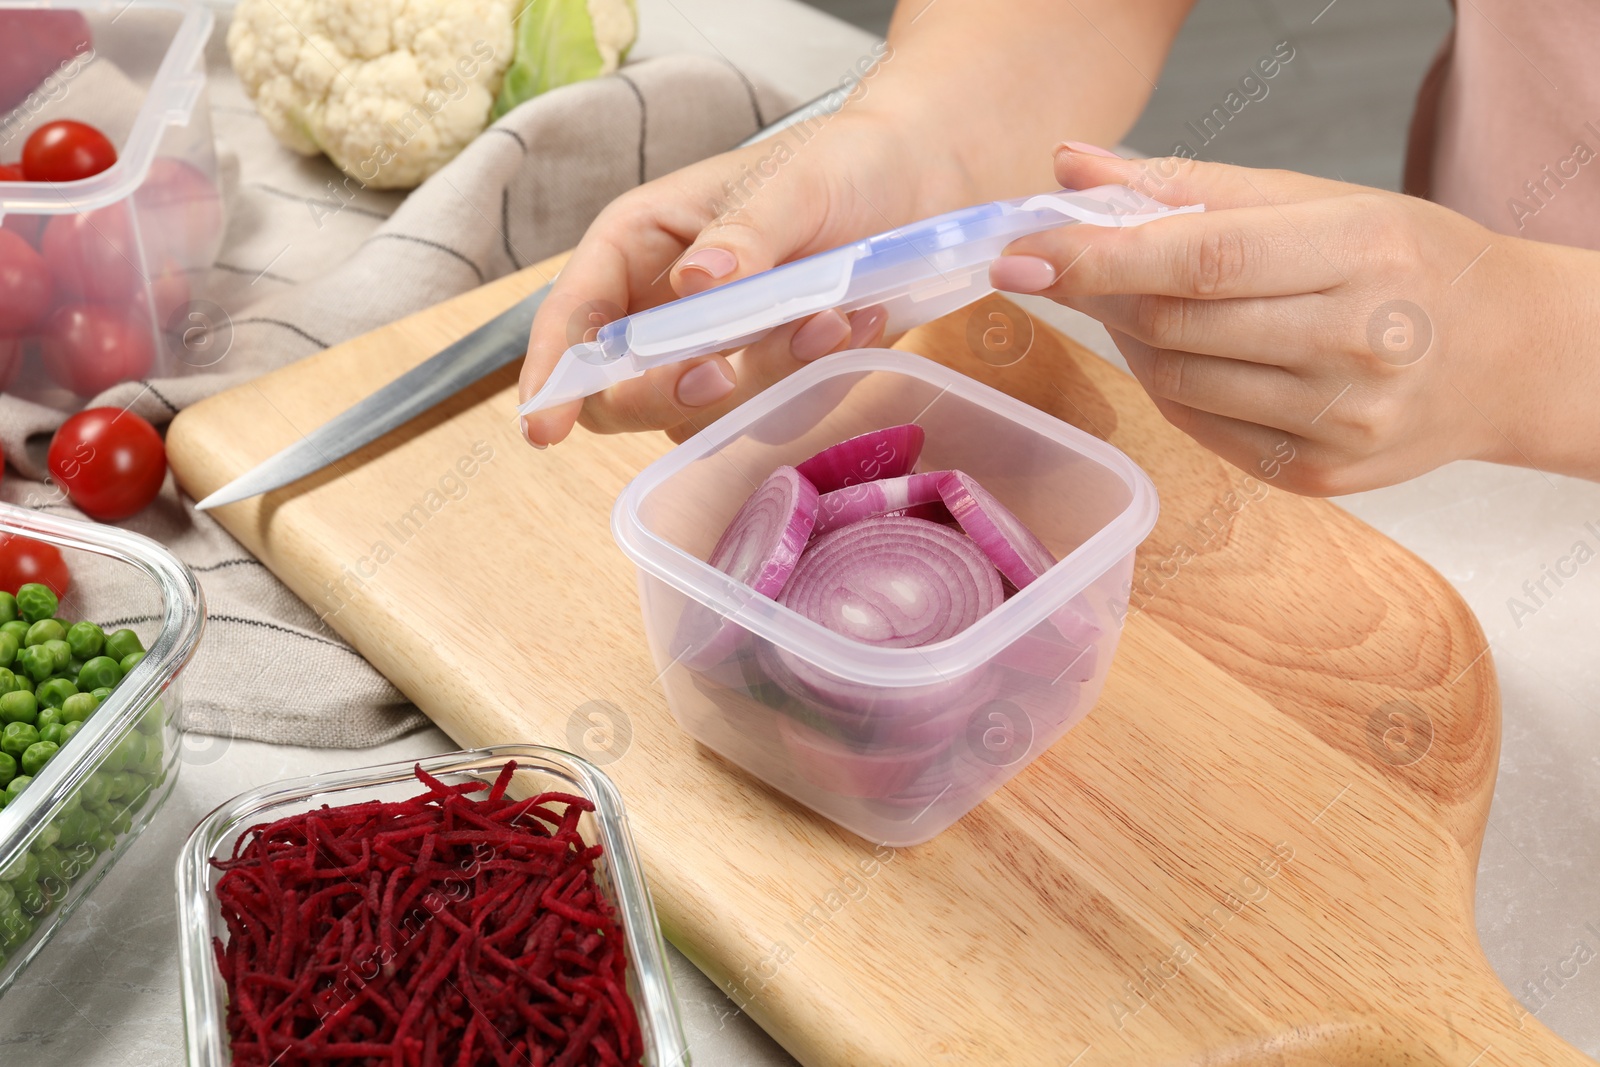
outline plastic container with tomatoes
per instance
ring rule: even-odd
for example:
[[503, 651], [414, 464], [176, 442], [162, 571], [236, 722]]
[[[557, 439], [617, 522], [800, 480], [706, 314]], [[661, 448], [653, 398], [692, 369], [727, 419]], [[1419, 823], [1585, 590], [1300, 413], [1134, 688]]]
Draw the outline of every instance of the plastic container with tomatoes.
[[[214, 23], [208, 8], [179, 0], [67, 0], [41, 8], [32, 0], [0, 0], [0, 105], [14, 117], [0, 151], [0, 389], [68, 411], [121, 381], [178, 374], [200, 362], [183, 347], [193, 286], [212, 264], [221, 241], [223, 217], [206, 89], [204, 49]], [[140, 98], [130, 123], [128, 103], [97, 87], [126, 84]], [[95, 64], [115, 65], [101, 77], [86, 76]]]

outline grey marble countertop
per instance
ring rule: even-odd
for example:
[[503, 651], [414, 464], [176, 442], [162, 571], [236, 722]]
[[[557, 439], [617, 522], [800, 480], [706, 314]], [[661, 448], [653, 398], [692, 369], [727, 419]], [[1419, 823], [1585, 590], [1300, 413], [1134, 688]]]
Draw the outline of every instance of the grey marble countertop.
[[[1590, 1056], [1600, 1055], [1600, 967], [1584, 967], [1571, 979], [1552, 981], [1546, 970], [1571, 956], [1578, 941], [1600, 949], [1600, 660], [1590, 643], [1600, 630], [1600, 566], [1572, 567], [1578, 541], [1600, 551], [1600, 485], [1480, 464], [1457, 464], [1398, 487], [1346, 498], [1339, 503], [1424, 558], [1459, 589], [1481, 621], [1501, 678], [1505, 733], [1499, 778], [1479, 870], [1476, 924], [1488, 958], [1506, 984], [1547, 1025]], [[281, 778], [426, 755], [455, 748], [444, 734], [431, 728], [382, 747], [356, 751], [315, 750], [191, 736], [173, 794], [152, 825], [0, 1002], [0, 1062], [49, 1067], [154, 1067], [183, 1061], [172, 870], [181, 842], [204, 813], [240, 791]], [[641, 54], [683, 49], [724, 54], [799, 97], [827, 89], [872, 44], [871, 37], [783, 0], [643, 0], [645, 33]], [[696, 1063], [704, 1067], [773, 1067], [794, 1062], [675, 950], [673, 965]], [[1033, 300], [1029, 309], [1121, 364], [1103, 330], [1087, 319]], [[1546, 592], [1534, 602], [1523, 585], [1543, 580]], [[1563, 574], [1559, 585], [1544, 576], [1558, 567]]]

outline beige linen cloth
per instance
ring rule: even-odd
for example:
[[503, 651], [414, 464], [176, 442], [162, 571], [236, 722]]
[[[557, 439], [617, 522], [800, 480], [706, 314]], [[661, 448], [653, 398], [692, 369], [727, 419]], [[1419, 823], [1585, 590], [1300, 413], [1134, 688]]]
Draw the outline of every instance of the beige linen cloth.
[[[119, 385], [91, 403], [130, 408], [158, 425], [207, 396], [569, 248], [604, 204], [633, 186], [730, 147], [785, 111], [784, 103], [725, 62], [686, 56], [654, 59], [625, 67], [614, 76], [553, 91], [518, 108], [481, 135], [461, 155], [408, 196], [339, 187], [343, 176], [323, 160], [303, 160], [274, 142], [223, 61], [211, 63], [210, 94], [229, 214], [224, 246], [201, 294], [221, 311], [214, 337], [227, 354], [202, 372]], [[414, 706], [169, 480], [157, 502], [122, 525], [164, 542], [196, 572], [209, 604], [207, 631], [184, 681], [184, 726], [204, 733], [320, 746], [355, 747], [381, 743], [424, 723]], [[0, 445], [12, 467], [0, 490], [5, 501], [59, 514], [79, 514], [44, 479], [43, 451], [61, 413], [0, 395]], [[128, 611], [114, 566], [89, 561], [76, 569], [72, 611], [98, 621], [149, 625], [148, 609]]]

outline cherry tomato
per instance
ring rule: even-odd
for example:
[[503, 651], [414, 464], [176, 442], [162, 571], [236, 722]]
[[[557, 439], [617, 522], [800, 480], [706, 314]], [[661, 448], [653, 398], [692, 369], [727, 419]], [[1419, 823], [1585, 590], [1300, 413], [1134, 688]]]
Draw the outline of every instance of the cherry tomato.
[[53, 216], [45, 227], [42, 244], [45, 261], [60, 293], [102, 303], [123, 303], [142, 290], [143, 282], [138, 265], [140, 257], [130, 210], [125, 202], [119, 202], [87, 212], [73, 212]]
[[177, 319], [189, 303], [190, 289], [187, 277], [175, 263], [169, 260], [164, 263], [159, 271], [150, 277], [148, 289], [142, 289], [134, 296], [134, 305], [146, 317], [153, 321], [158, 330], [164, 332], [182, 325]]
[[43, 354], [47, 370], [58, 383], [81, 396], [93, 396], [118, 383], [143, 377], [153, 365], [154, 355], [150, 324], [136, 308], [123, 309], [91, 304], [67, 304], [57, 308], [46, 321], [43, 336]]
[[147, 237], [147, 246], [175, 259], [181, 267], [205, 267], [212, 262], [223, 231], [222, 201], [218, 189], [201, 171], [183, 160], [171, 157], [156, 157], [145, 180], [133, 195], [139, 217], [141, 233]]
[[22, 343], [20, 338], [0, 336], [0, 393], [8, 391], [22, 363]]
[[7, 9], [0, 9], [0, 112], [10, 112], [34, 93], [51, 87], [42, 85], [53, 73], [61, 80], [71, 80], [60, 68], [66, 61], [90, 53], [92, 39], [88, 23], [82, 12], [74, 10]]
[[[45, 216], [35, 215], [19, 215], [7, 214], [0, 223], [0, 228], [16, 233], [31, 244], [37, 246], [46, 220]], [[0, 182], [22, 182], [26, 180], [20, 166], [0, 164]]]
[[44, 258], [25, 240], [12, 231], [0, 229], [0, 334], [18, 334], [29, 330], [49, 312], [54, 286]]
[[24, 584], [35, 582], [48, 586], [60, 597], [64, 597], [70, 585], [70, 574], [59, 549], [52, 545], [25, 537], [0, 533], [0, 589], [13, 594]]
[[25, 141], [21, 162], [23, 172], [28, 181], [68, 182], [83, 179], [106, 170], [116, 162], [117, 154], [113, 145], [100, 131], [87, 124], [72, 120], [57, 120], [38, 127]]
[[106, 407], [83, 410], [67, 419], [57, 431], [49, 446], [47, 463], [54, 480], [65, 489], [72, 502], [85, 513], [100, 521], [114, 521], [129, 517], [146, 507], [158, 494], [165, 479], [167, 466], [163, 442], [154, 427], [140, 416], [123, 409]]

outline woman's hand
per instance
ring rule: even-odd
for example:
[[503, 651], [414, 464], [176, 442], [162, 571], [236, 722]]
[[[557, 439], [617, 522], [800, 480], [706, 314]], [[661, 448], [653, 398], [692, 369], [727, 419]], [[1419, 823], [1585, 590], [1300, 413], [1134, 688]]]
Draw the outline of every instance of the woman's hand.
[[1600, 395], [1600, 362], [1591, 356], [1600, 255], [1505, 237], [1445, 208], [1411, 197], [1300, 175], [1173, 159], [1127, 160], [1062, 147], [1055, 174], [1065, 188], [1128, 184], [1168, 204], [1205, 203], [1208, 211], [1123, 230], [1076, 226], [1020, 240], [990, 270], [997, 289], [1044, 294], [1104, 322], [1135, 375], [1169, 421], [1230, 461], [1250, 471], [1294, 448], [1276, 483], [1305, 494], [1334, 495], [1400, 482], [1454, 459], [1476, 458], [1600, 477], [1594, 427]]
[[[936, 150], [924, 149], [923, 169], [908, 175], [903, 131], [868, 114], [843, 113], [802, 143], [793, 132], [698, 163], [635, 189], [617, 199], [599, 215], [564, 268], [534, 322], [518, 391], [525, 401], [545, 382], [564, 350], [615, 318], [775, 266], [961, 204], [965, 195], [953, 169], [940, 166]], [[522, 427], [529, 441], [540, 447], [564, 439], [576, 420], [601, 433], [665, 428], [677, 440], [815, 358], [840, 349], [873, 344], [880, 338], [885, 316], [880, 308], [867, 308], [848, 317], [833, 310], [784, 326], [739, 352], [660, 367], [581, 402], [526, 416]]]

